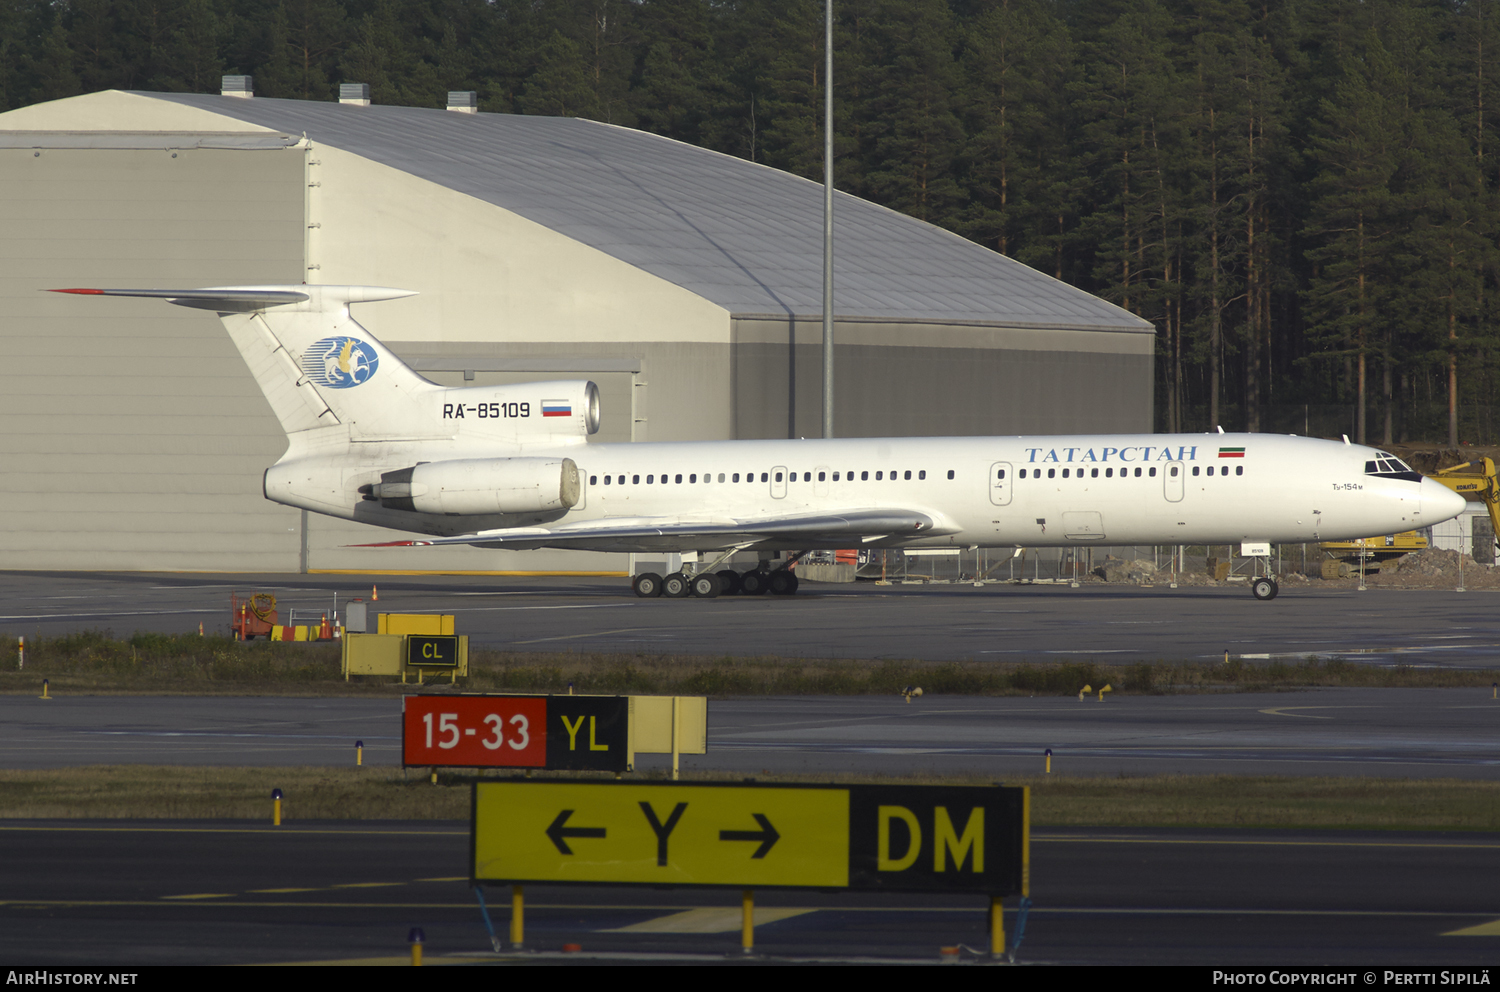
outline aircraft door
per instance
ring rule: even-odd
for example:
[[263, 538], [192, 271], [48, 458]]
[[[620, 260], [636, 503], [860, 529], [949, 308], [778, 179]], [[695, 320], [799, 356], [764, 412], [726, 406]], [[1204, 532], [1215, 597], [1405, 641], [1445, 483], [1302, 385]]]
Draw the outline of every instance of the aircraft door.
[[779, 499], [784, 498], [787, 493], [787, 469], [781, 465], [772, 469], [770, 486], [772, 498]]
[[989, 475], [989, 489], [991, 502], [996, 505], [1008, 505], [1011, 500], [1011, 491], [1013, 475], [1012, 464], [1004, 462], [997, 462], [992, 465]]
[[1165, 496], [1168, 501], [1177, 502], [1183, 499], [1185, 488], [1185, 467], [1183, 462], [1177, 461], [1167, 462], [1164, 480]]

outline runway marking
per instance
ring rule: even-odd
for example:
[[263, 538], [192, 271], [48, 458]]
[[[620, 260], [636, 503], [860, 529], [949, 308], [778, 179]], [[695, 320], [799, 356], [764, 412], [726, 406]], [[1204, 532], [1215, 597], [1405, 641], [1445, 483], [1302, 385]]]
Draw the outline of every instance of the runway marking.
[[[1058, 915], [1066, 914], [1109, 916], [1177, 916], [1188, 915], [1383, 918], [1492, 918], [1493, 911], [1447, 911], [1165, 907], [1095, 907], [1051, 906], [1031, 908], [1031, 914]], [[408, 903], [273, 901], [204, 902], [201, 907], [252, 908], [438, 909], [472, 910], [475, 903], [466, 900], [455, 903]], [[944, 913], [982, 915], [987, 909], [971, 906], [897, 906], [881, 907], [859, 906], [814, 906], [797, 908], [804, 913], [902, 913], [915, 914]], [[61, 900], [13, 899], [0, 901], [0, 908], [23, 909], [36, 908], [162, 907], [162, 900]], [[557, 904], [528, 902], [528, 910], [602, 911], [660, 911], [669, 907], [633, 904]], [[757, 907], [757, 916], [771, 910]], [[730, 908], [737, 918], [741, 910]], [[704, 909], [725, 909], [721, 907], [700, 907]]]
[[1444, 933], [1441, 936], [1500, 936], [1500, 918], [1483, 924]]
[[423, 878], [412, 880], [417, 883], [435, 883], [458, 882], [465, 882], [469, 881], [468, 876], [456, 876], [452, 877]]
[[1500, 850], [1500, 843], [1452, 843], [1430, 842], [1282, 840], [1203, 838], [1131, 838], [1127, 837], [1042, 835], [1033, 832], [1032, 840], [1036, 842], [1188, 845], [1367, 848], [1437, 849], [1470, 850]]
[[159, 898], [169, 900], [198, 900], [232, 898], [237, 893], [200, 893], [196, 894], [168, 895]]
[[360, 889], [369, 888], [401, 886], [410, 883], [404, 882], [367, 882], [365, 883], [349, 883], [337, 884], [327, 887], [334, 890], [343, 889]]
[[1301, 718], [1324, 719], [1335, 719], [1330, 716], [1319, 716], [1310, 714], [1292, 713], [1286, 711], [1304, 709], [1333, 708], [1339, 707], [1321, 706], [1289, 706], [1285, 707], [1277, 707], [1258, 710], [1261, 714]]
[[[742, 928], [742, 909], [733, 907], [712, 907], [691, 909], [626, 926], [598, 931], [608, 933], [648, 933], [707, 934], [737, 932]], [[806, 908], [761, 908], [755, 910], [753, 925], [759, 926], [816, 912]]]
[[539, 638], [512, 642], [513, 644], [520, 645], [596, 637], [633, 632], [648, 631], [657, 631], [662, 628], [623, 628], [621, 629], [576, 634]]
[[57, 614], [0, 616], [0, 620], [72, 619], [98, 617], [145, 616], [154, 616], [177, 615], [191, 613], [221, 613], [223, 609], [205, 608], [176, 610], [100, 612]]
[[290, 888], [277, 888], [267, 889], [247, 890], [251, 894], [285, 894], [306, 892], [319, 891], [317, 888], [301, 888], [294, 887]]
[[337, 827], [319, 830], [268, 826], [233, 828], [185, 828], [124, 826], [120, 827], [66, 826], [6, 826], [0, 826], [0, 832], [20, 832], [31, 831], [54, 832], [123, 832], [217, 834], [240, 833], [259, 833], [277, 835], [291, 834], [383, 836], [454, 836], [469, 837], [469, 830], [360, 830]]
[[478, 608], [453, 608], [448, 611], [456, 613], [463, 612], [487, 612], [510, 611], [543, 610], [568, 610], [602, 608], [622, 608], [633, 607], [638, 604], [626, 602], [622, 603], [589, 604], [542, 606], [504, 607]]

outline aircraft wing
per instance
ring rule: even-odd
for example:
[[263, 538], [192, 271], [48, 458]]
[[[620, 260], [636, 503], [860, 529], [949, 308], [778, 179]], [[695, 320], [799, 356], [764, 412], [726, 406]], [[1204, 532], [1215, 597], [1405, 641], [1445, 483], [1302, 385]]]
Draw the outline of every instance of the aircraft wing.
[[891, 538], [939, 536], [950, 532], [926, 513], [887, 508], [872, 508], [830, 513], [688, 520], [677, 517], [609, 518], [548, 527], [527, 527], [482, 531], [469, 534], [357, 545], [363, 547], [400, 547], [465, 544], [488, 548], [527, 549], [546, 547], [580, 550], [631, 551], [720, 550], [738, 546], [791, 543], [800, 548], [841, 547]]

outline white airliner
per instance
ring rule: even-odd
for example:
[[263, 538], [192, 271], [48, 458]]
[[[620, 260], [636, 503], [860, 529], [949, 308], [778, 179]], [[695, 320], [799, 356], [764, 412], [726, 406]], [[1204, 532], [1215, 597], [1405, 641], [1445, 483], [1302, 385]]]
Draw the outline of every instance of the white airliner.
[[[1316, 542], [1406, 531], [1455, 517], [1466, 500], [1382, 451], [1349, 443], [1263, 434], [1110, 435], [731, 441], [587, 444], [599, 425], [599, 393], [591, 381], [553, 381], [504, 386], [442, 387], [417, 375], [349, 315], [349, 305], [415, 295], [408, 291], [374, 287], [301, 285], [212, 288], [195, 290], [65, 289], [61, 293], [159, 298], [184, 306], [217, 311], [289, 438], [289, 449], [264, 475], [264, 494], [270, 501], [425, 536], [379, 546], [457, 544], [510, 549], [560, 548], [614, 552], [707, 552], [705, 564], [690, 573], [637, 575], [632, 587], [642, 597], [796, 592], [797, 580], [788, 567], [810, 548], [1051, 547]], [[714, 570], [737, 551], [763, 552], [761, 566], [743, 573]], [[1250, 584], [1257, 599], [1275, 598], [1275, 581], [1265, 577]], [[778, 552], [795, 553], [774, 568]]]

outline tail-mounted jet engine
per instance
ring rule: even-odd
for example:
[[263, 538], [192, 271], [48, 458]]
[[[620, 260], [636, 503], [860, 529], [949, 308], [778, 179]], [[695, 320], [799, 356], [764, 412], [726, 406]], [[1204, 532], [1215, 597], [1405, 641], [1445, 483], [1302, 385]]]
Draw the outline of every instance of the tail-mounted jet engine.
[[570, 509], [580, 497], [580, 476], [573, 459], [514, 457], [430, 462], [382, 474], [380, 483], [359, 487], [364, 500], [380, 502], [383, 507], [424, 513], [465, 514], [526, 513]]

